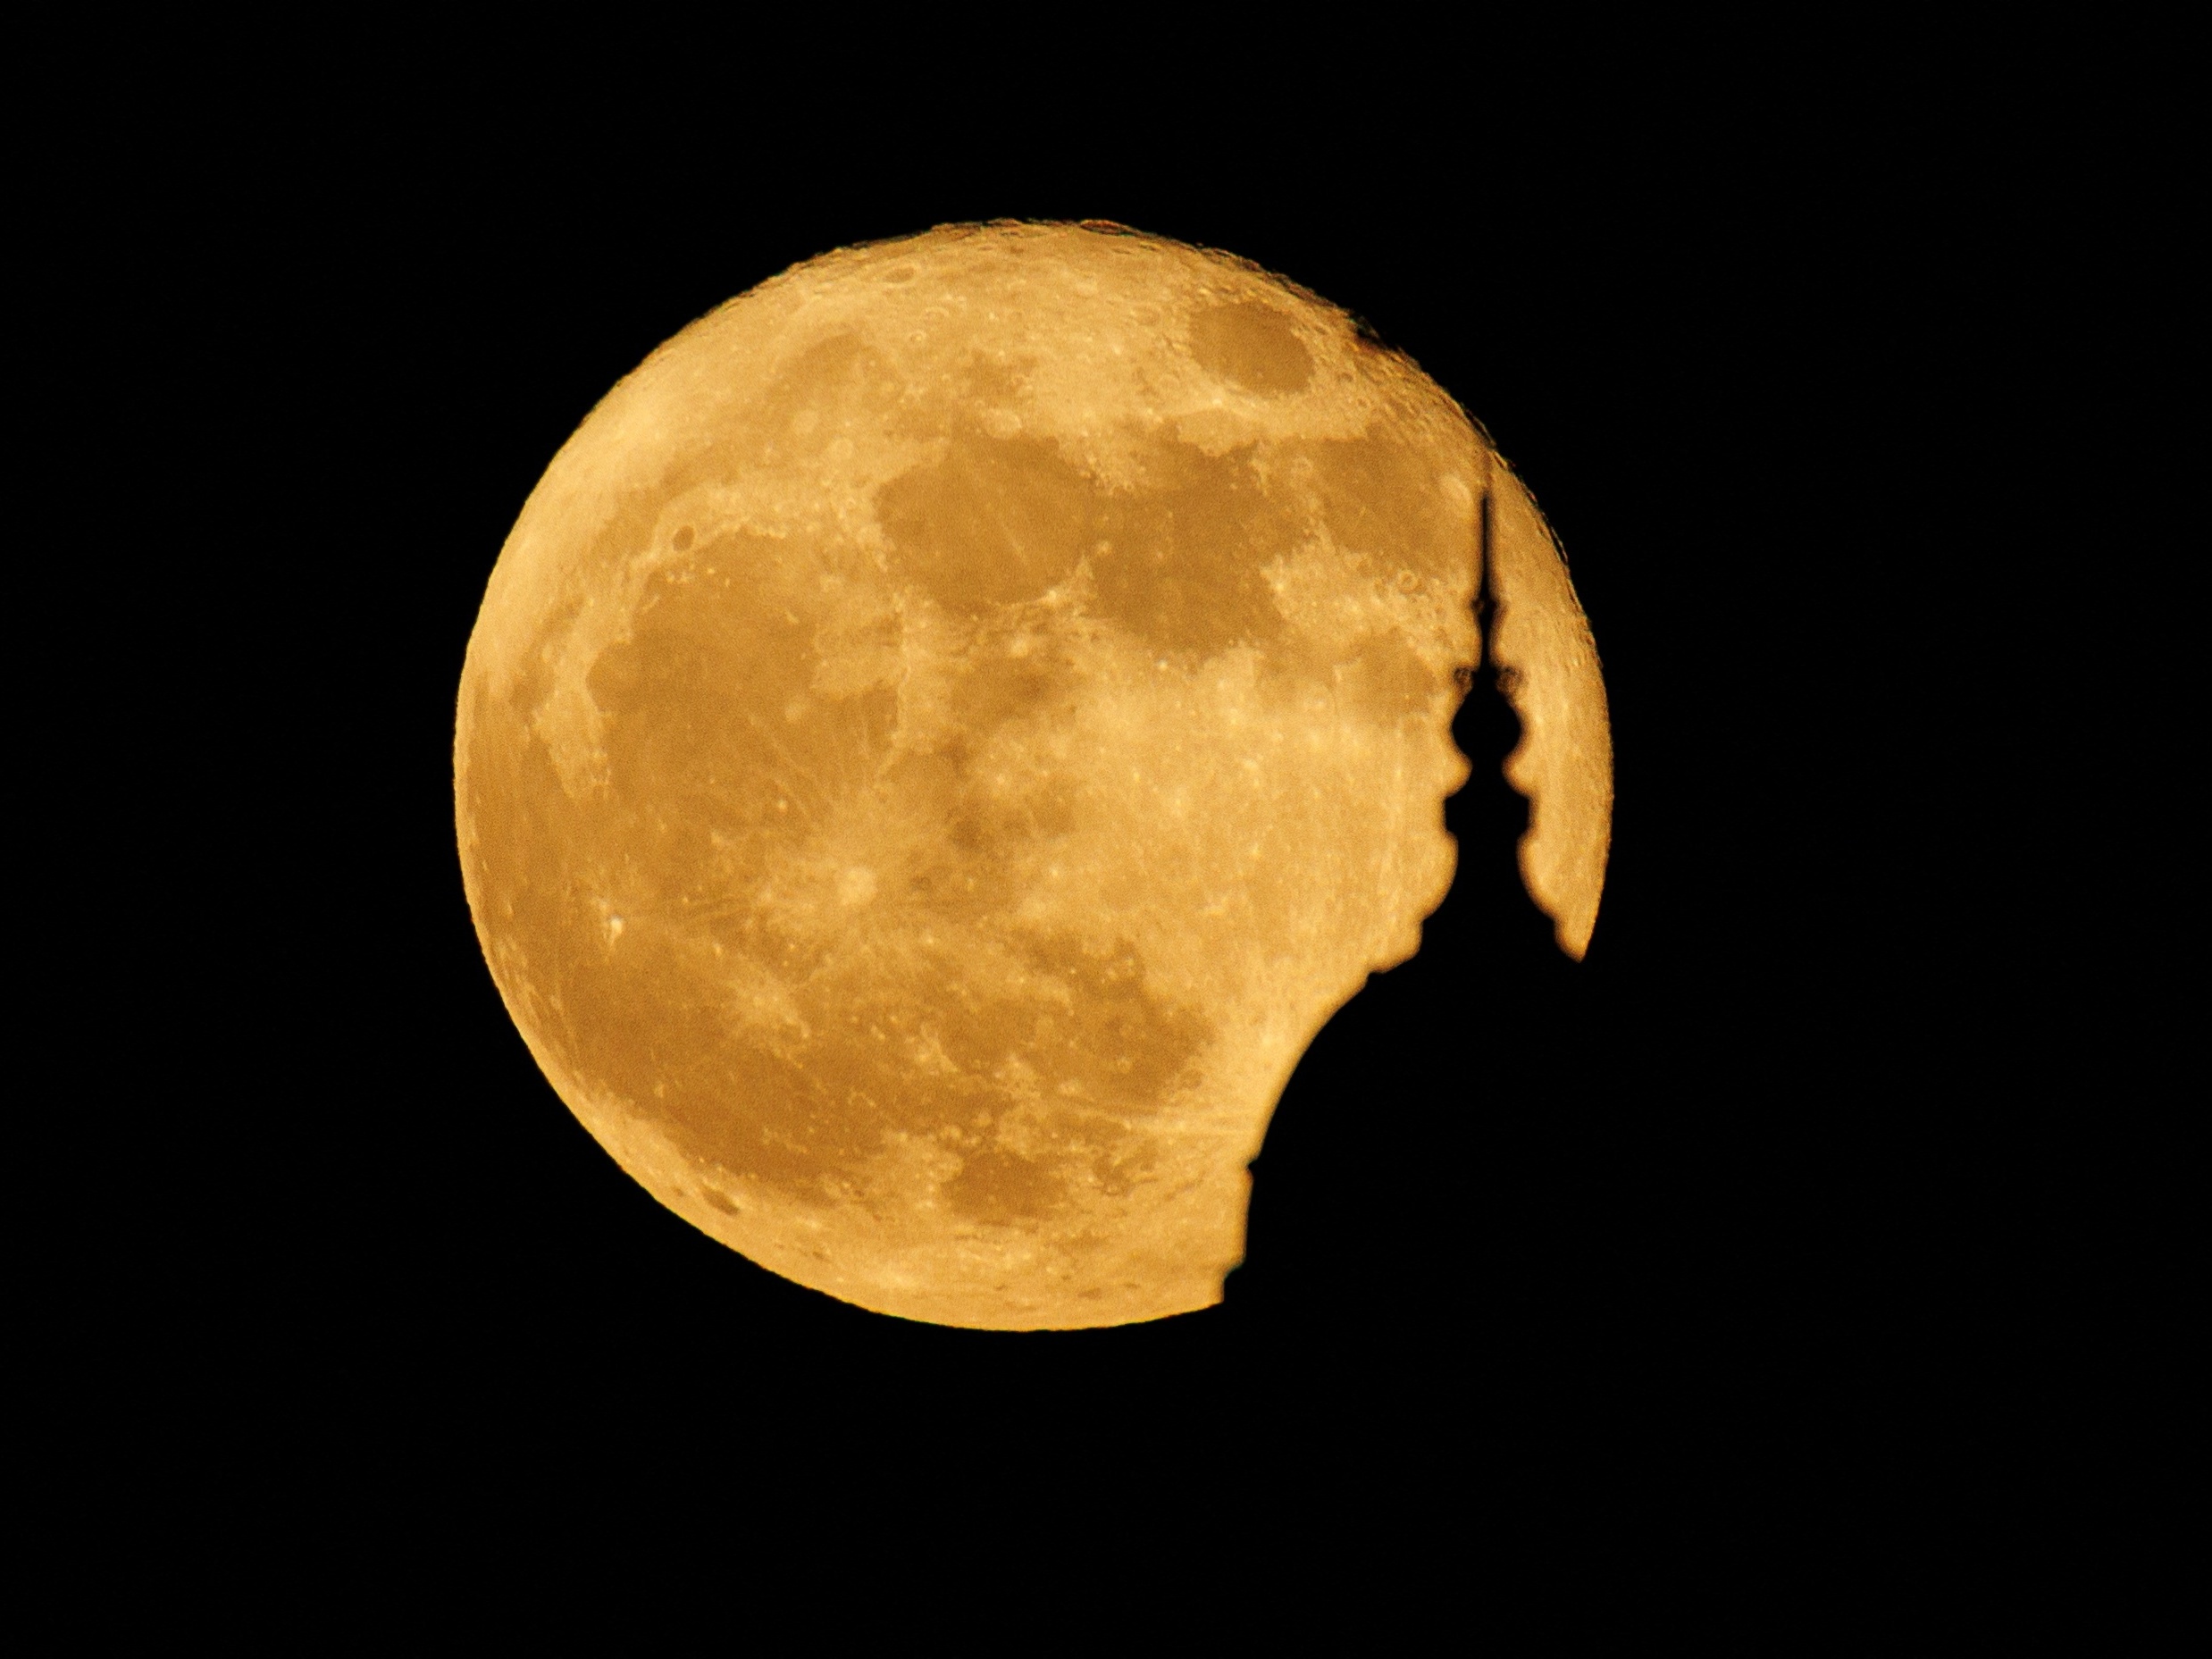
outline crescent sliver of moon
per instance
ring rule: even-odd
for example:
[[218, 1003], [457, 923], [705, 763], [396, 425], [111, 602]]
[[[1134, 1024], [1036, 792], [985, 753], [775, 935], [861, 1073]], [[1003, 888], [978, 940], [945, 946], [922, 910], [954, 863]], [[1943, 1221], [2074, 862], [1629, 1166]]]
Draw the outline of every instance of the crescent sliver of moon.
[[500, 552], [469, 645], [456, 727], [457, 821], [466, 892], [487, 961], [515, 1022], [559, 1096], [623, 1167], [678, 1215], [773, 1271], [869, 1309], [941, 1323], [1010, 1329], [1114, 1325], [1209, 1306], [1242, 1254], [1249, 1161], [1305, 1045], [1370, 974], [1411, 957], [1455, 867], [1441, 804], [1468, 775], [1449, 729], [1479, 646], [1472, 602], [1487, 582], [1492, 653], [1524, 728], [1507, 775], [1532, 803], [1521, 871], [1570, 955], [1588, 947], [1604, 877], [1612, 805], [1609, 728], [1594, 644], [1559, 552], [1531, 498], [1449, 395], [1326, 302], [1241, 260], [1112, 227], [993, 223], [842, 250], [793, 268], [691, 324], [610, 392], [555, 458]]

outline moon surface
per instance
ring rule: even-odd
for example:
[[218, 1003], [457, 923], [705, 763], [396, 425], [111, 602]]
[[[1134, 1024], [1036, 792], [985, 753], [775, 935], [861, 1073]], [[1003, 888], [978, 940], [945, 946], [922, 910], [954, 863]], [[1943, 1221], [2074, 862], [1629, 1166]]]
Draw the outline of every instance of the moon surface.
[[483, 952], [513, 1018], [558, 1094], [618, 1163], [679, 1216], [774, 1272], [871, 1310], [947, 1325], [1016, 1329], [1110, 1326], [1210, 1306], [1242, 1255], [1251, 1159], [1300, 1054], [1369, 974], [1411, 957], [1455, 868], [1441, 803], [1468, 775], [1449, 729], [1479, 649], [1472, 605], [1487, 549], [1496, 657], [1525, 730], [1507, 772], [1533, 802], [1523, 876], [1571, 955], [1588, 945], [1603, 881], [1612, 802], [1608, 722], [1594, 646], [1562, 559], [1531, 499], [1450, 396], [1328, 304], [1244, 262], [1110, 225], [990, 224], [844, 250], [800, 264], [694, 323], [613, 390], [560, 452], [525, 506], [490, 577], [461, 683], [455, 759], [460, 860]]

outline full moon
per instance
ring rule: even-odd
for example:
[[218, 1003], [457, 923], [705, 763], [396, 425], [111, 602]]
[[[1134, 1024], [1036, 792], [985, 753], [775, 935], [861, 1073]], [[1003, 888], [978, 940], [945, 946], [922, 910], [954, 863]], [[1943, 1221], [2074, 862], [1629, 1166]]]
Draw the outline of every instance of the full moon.
[[998, 223], [842, 250], [792, 268], [691, 324], [613, 390], [553, 460], [498, 557], [465, 658], [454, 751], [460, 861], [481, 946], [509, 1012], [559, 1097], [623, 1168], [678, 1216], [775, 1273], [873, 1311], [946, 1325], [1015, 1329], [1113, 1326], [1210, 1306], [1242, 1256], [1252, 1159], [1299, 1056], [1370, 974], [1412, 956], [1455, 869], [1441, 804], [1469, 775], [1449, 729], [1480, 653], [1474, 600], [1487, 567], [1495, 660], [1524, 727], [1507, 775], [1532, 803], [1521, 872], [1571, 956], [1588, 943], [1605, 868], [1612, 795], [1609, 725], [1594, 645], [1562, 558], [1531, 498], [1450, 395], [1320, 298], [1238, 259], [1108, 225]]

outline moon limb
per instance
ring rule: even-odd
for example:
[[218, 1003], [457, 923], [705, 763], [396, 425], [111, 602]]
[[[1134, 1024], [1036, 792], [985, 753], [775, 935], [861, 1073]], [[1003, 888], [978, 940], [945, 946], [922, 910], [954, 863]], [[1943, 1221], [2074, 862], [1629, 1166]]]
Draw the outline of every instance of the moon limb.
[[[678, 1214], [775, 1272], [876, 1310], [944, 1323], [1018, 1328], [1123, 1323], [1211, 1305], [1241, 1253], [1248, 1162], [1304, 1045], [1370, 972], [1409, 957], [1454, 868], [1440, 804], [1467, 774], [1448, 731], [1472, 657], [1478, 501], [1509, 479], [1455, 405], [1408, 363], [1362, 341], [1343, 314], [1242, 263], [1148, 238], [1059, 226], [991, 226], [849, 250], [794, 268], [688, 328], [610, 393], [555, 459], [500, 554], [469, 649], [456, 737], [457, 816], [471, 909], [501, 995], [558, 1093], [623, 1166]], [[1588, 678], [1552, 673], [1546, 617], [1574, 601], [1529, 502], [1492, 515], [1500, 658], [1524, 672], [1520, 783], [1589, 810]], [[1596, 897], [1553, 857], [1561, 820], [1537, 808], [1523, 870], [1578, 954]]]
[[1524, 884], [1539, 908], [1553, 918], [1561, 950], [1578, 960], [1584, 958], [1595, 926], [1610, 846], [1613, 773], [1608, 709], [1594, 640], [1569, 577], [1563, 556], [1526, 487], [1501, 460], [1494, 462], [1487, 503], [1487, 576], [1494, 604], [1489, 647], [1508, 698], [1522, 725], [1522, 737], [1505, 762], [1506, 779], [1530, 801], [1529, 825], [1518, 850]]

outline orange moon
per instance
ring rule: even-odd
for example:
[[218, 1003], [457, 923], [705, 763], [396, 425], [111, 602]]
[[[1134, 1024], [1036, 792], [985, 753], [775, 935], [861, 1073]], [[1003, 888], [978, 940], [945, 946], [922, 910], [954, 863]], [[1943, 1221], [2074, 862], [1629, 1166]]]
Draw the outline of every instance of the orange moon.
[[612, 390], [552, 461], [499, 555], [467, 650], [455, 748], [458, 841], [469, 906], [504, 1002], [557, 1093], [619, 1164], [678, 1216], [772, 1271], [867, 1309], [943, 1325], [1019, 1329], [1112, 1326], [1210, 1306], [1242, 1256], [1251, 1160], [1300, 1054], [1368, 975], [1409, 958], [1455, 868], [1441, 805], [1469, 773], [1449, 730], [1479, 649], [1473, 604], [1487, 549], [1496, 662], [1525, 727], [1507, 775], [1532, 803], [1523, 876], [1573, 956], [1591, 936], [1609, 843], [1612, 754], [1598, 660], [1563, 562], [1530, 497], [1449, 395], [1326, 302], [1241, 260], [1106, 225], [990, 224], [844, 250], [793, 267], [688, 327]]

